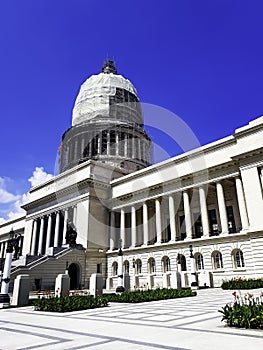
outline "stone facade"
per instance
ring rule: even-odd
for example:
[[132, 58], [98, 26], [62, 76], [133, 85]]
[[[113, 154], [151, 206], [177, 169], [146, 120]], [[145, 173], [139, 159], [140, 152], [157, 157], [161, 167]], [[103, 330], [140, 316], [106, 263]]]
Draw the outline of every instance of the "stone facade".
[[[56, 275], [68, 269], [73, 281], [71, 287], [88, 288], [91, 274], [100, 272], [104, 279], [104, 287], [114, 291], [118, 284], [118, 249], [121, 244], [123, 253], [124, 281], [126, 288], [186, 287], [190, 285], [190, 253], [189, 246], [192, 245], [199, 286], [219, 287], [223, 280], [235, 277], [263, 277], [263, 200], [262, 196], [263, 140], [263, 116], [241, 128], [237, 129], [233, 135], [155, 165], [149, 166], [149, 157], [145, 156], [143, 162], [135, 157], [140, 147], [130, 154], [130, 160], [139, 166], [140, 170], [132, 169], [128, 163], [126, 168], [120, 165], [119, 160], [104, 162], [105, 154], [99, 159], [90, 158], [80, 162], [73, 162], [58, 175], [44, 183], [31, 189], [29, 199], [23, 207], [26, 211], [25, 217], [8, 222], [0, 226], [0, 258], [4, 258], [8, 236], [11, 227], [22, 236], [20, 259], [13, 262], [12, 279], [19, 273], [30, 274], [32, 289], [41, 288], [54, 288]], [[67, 245], [66, 234], [70, 224], [77, 232], [76, 246]], [[85, 119], [82, 112], [80, 119], [79, 104], [75, 111], [73, 127]], [[142, 131], [142, 141], [148, 143], [144, 153], [149, 151], [149, 137]], [[135, 89], [126, 82], [129, 89]]]

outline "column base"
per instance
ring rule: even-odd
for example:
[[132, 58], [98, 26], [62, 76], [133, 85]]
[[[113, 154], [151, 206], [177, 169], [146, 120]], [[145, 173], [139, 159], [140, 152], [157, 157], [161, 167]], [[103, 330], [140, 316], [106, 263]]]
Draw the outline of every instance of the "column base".
[[225, 232], [223, 232], [219, 233], [218, 237], [223, 236], [228, 236], [229, 234], [229, 232], [227, 231]]
[[210, 237], [209, 234], [205, 234], [207, 235], [203, 235], [199, 238], [204, 239], [208, 239]]

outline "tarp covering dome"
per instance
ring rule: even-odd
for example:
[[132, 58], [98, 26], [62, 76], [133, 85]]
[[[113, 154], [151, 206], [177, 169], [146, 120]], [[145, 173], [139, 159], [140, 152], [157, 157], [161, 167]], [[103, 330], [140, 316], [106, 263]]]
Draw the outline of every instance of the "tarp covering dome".
[[[88, 122], [97, 116], [109, 116], [110, 110], [110, 98], [120, 94], [120, 91], [125, 91], [125, 96], [116, 101], [116, 103], [131, 102], [139, 102], [136, 89], [130, 81], [122, 76], [114, 73], [113, 69], [105, 64], [101, 73], [90, 77], [82, 84], [73, 109], [72, 126]], [[115, 67], [113, 66], [116, 71]]]
[[144, 129], [141, 105], [135, 88], [129, 80], [118, 74], [113, 61], [107, 60], [104, 64], [101, 74], [93, 75], [84, 82], [81, 87], [74, 106], [73, 112], [72, 125], [62, 136], [62, 144], [60, 152], [60, 173], [65, 171], [81, 163], [92, 159], [112, 166], [120, 170], [125, 173], [130, 173], [144, 168], [152, 163], [151, 158], [151, 140]]

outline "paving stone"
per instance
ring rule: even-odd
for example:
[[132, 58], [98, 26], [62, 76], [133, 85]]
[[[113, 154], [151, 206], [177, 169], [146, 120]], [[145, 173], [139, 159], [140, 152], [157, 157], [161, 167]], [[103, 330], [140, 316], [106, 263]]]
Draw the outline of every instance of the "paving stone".
[[[226, 327], [221, 321], [221, 314], [217, 311], [228, 302], [233, 301], [232, 291], [224, 291], [220, 289], [207, 289], [198, 291], [197, 297], [150, 302], [141, 304], [123, 304], [111, 303], [109, 307], [95, 310], [85, 310], [77, 312], [60, 314], [47, 312], [37, 312], [30, 307], [7, 309], [0, 310], [0, 350], [50, 349], [78, 349], [121, 350], [125, 349], [140, 350], [158, 349], [177, 350], [191, 349], [196, 350], [231, 348], [233, 350], [263, 349], [263, 330], [244, 330]], [[262, 290], [253, 290], [253, 295], [259, 295]]]

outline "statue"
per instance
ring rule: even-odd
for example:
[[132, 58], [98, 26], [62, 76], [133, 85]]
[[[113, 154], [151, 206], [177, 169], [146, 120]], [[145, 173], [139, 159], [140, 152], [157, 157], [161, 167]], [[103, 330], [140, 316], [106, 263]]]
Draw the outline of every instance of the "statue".
[[11, 231], [9, 240], [8, 240], [7, 244], [7, 248], [6, 252], [9, 253], [13, 253], [14, 250], [13, 259], [16, 260], [19, 258], [20, 247], [19, 244], [21, 234], [15, 234], [14, 231]]
[[66, 238], [65, 236], [66, 240], [66, 244], [69, 244], [70, 246], [74, 246], [76, 245], [76, 241], [77, 233], [75, 229], [72, 227], [74, 226], [72, 223], [67, 225]]
[[20, 237], [18, 234], [15, 239], [14, 246], [14, 256], [13, 254], [14, 260], [17, 260], [19, 258], [20, 248], [19, 244], [20, 238]]

